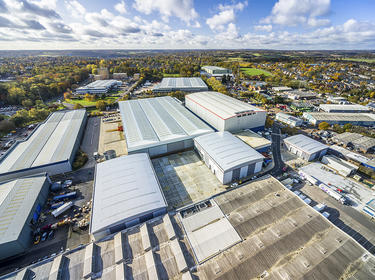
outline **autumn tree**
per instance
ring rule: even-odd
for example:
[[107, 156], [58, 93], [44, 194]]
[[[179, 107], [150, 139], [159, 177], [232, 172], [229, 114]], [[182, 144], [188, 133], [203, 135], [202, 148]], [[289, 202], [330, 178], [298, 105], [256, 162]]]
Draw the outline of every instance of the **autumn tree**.
[[331, 126], [326, 122], [320, 122], [318, 126], [319, 130], [326, 130]]
[[104, 111], [107, 105], [107, 103], [103, 100], [98, 100], [96, 103], [96, 108], [101, 111]]

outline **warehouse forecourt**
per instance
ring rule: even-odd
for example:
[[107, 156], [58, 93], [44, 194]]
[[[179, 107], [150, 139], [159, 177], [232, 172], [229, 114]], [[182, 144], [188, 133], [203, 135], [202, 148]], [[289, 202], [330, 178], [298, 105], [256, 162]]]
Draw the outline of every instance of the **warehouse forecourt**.
[[148, 153], [150, 157], [182, 151], [194, 147], [193, 138], [214, 131], [209, 126], [190, 112], [177, 100], [168, 96], [162, 97], [133, 100], [119, 102], [120, 111], [122, 118], [125, 138], [129, 154], [144, 152]]
[[155, 86], [152, 90], [155, 93], [164, 93], [176, 91], [191, 92], [203, 91], [207, 91], [208, 87], [203, 80], [199, 77], [172, 77], [168, 78], [163, 78], [161, 82]]
[[130, 227], [166, 213], [167, 203], [165, 199], [160, 186], [149, 157], [146, 153], [140, 153], [138, 154], [124, 156], [102, 162], [96, 165], [95, 179], [94, 184], [92, 214], [90, 226], [90, 233], [93, 239], [97, 240], [109, 234], [117, 232], [126, 228]]
[[224, 131], [237, 132], [245, 129], [249, 129], [256, 131], [263, 130], [265, 125], [266, 115], [266, 111], [218, 92], [210, 91], [206, 91], [202, 92], [198, 92], [187, 95], [185, 98], [186, 107], [213, 127], [219, 131]]
[[25, 252], [29, 247], [32, 242], [33, 232], [32, 224], [36, 223], [39, 217], [42, 208], [48, 197], [50, 182], [48, 175], [44, 174], [35, 175], [0, 183], [0, 260]]
[[194, 139], [195, 147], [202, 159], [209, 168], [216, 176], [221, 183], [228, 184], [234, 181], [237, 181], [245, 177], [250, 176], [261, 171], [264, 157], [259, 153], [241, 140], [230, 133], [226, 131], [224, 132], [217, 132], [197, 137]]
[[0, 158], [0, 181], [8, 180], [39, 173], [45, 172], [49, 175], [53, 175], [68, 172], [72, 170], [72, 165], [77, 151], [78, 151], [85, 126], [87, 117], [86, 111], [82, 109], [83, 110], [63, 111], [54, 112], [30, 134], [26, 140], [22, 141], [18, 141]]

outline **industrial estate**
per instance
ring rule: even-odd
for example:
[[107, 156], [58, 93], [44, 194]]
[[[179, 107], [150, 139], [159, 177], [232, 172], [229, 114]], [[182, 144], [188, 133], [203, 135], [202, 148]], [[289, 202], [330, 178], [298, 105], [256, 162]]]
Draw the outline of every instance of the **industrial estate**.
[[[153, 74], [126, 72], [101, 63], [96, 75], [90, 74], [60, 101], [55, 102], [62, 106], [49, 111], [42, 121], [30, 122], [3, 137], [16, 137], [6, 143], [0, 161], [0, 279], [302, 279], [375, 279], [375, 209], [374, 176], [375, 171], [374, 108], [330, 94], [329, 98], [311, 89], [267, 82], [263, 74], [250, 79], [245, 70], [230, 67], [232, 62], [199, 65], [194, 75], [167, 75], [153, 79]], [[272, 70], [259, 62], [254, 69], [263, 68], [272, 76]]]

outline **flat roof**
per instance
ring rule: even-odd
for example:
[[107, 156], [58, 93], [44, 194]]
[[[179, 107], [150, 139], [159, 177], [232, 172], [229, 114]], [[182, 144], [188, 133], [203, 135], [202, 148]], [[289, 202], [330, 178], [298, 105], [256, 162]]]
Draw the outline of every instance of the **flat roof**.
[[314, 92], [305, 91], [297, 90], [293, 90], [288, 92], [289, 95], [294, 95], [303, 97], [308, 96], [308, 97], [312, 96], [316, 96], [318, 95]]
[[181, 90], [189, 90], [193, 89], [200, 90], [207, 90], [208, 88], [204, 81], [199, 77], [171, 77], [167, 78], [163, 78], [161, 82], [154, 87], [153, 90], [159, 90], [159, 91], [163, 90], [163, 91], [180, 89]]
[[223, 171], [229, 170], [247, 163], [262, 161], [264, 157], [261, 154], [238, 138], [226, 131], [222, 132], [217, 132], [204, 135], [195, 138], [194, 141], [204, 149], [208, 154], [219, 166]]
[[[303, 114], [309, 115], [318, 121], [346, 121], [351, 122], [349, 121], [364, 122], [374, 122], [375, 120], [375, 114], [365, 113], [328, 113], [312, 112], [308, 112], [310, 113], [305, 113]], [[339, 106], [343, 106], [345, 105], [341, 105]]]
[[227, 68], [216, 66], [212, 66], [206, 65], [202, 67], [202, 69], [204, 68], [212, 70], [230, 70]]
[[353, 111], [369, 111], [369, 108], [365, 106], [357, 104], [343, 104], [345, 105], [339, 104], [321, 104], [319, 105], [320, 109], [321, 109], [325, 111], [335, 110], [346, 111], [344, 110]]
[[366, 163], [370, 161], [370, 159], [364, 156], [354, 152], [348, 150], [342, 147], [336, 145], [332, 145], [328, 148], [339, 153], [348, 158], [362, 163]]
[[203, 92], [198, 92], [190, 94], [185, 96], [185, 98], [190, 100], [207, 110], [224, 120], [230, 118], [237, 116], [239, 113], [250, 112], [254, 112], [265, 111], [254, 106], [231, 97], [218, 92], [212, 91], [205, 91]]
[[15, 143], [0, 160], [0, 173], [4, 173], [12, 171], [24, 169], [57, 162], [67, 160], [71, 157], [77, 138], [83, 124], [86, 113], [85, 109], [80, 110], [58, 111], [53, 113], [47, 118], [45, 122], [41, 123], [25, 141], [20, 141]]
[[203, 134], [214, 131], [212, 129], [173, 98], [169, 96], [161, 97], [123, 101], [119, 102], [119, 106], [123, 124], [124, 132], [127, 144], [128, 151], [132, 151], [140, 149], [191, 138]]
[[298, 148], [299, 149], [304, 151], [309, 154], [312, 154], [323, 150], [328, 148], [328, 146], [302, 134], [296, 134], [298, 135], [291, 136], [284, 139], [284, 142], [286, 142], [291, 145]]
[[25, 224], [31, 222], [27, 220], [34, 205], [47, 179], [47, 175], [45, 174], [36, 175], [27, 177], [6, 182], [0, 183], [0, 244], [17, 240]]
[[86, 85], [86, 86], [79, 87], [78, 90], [93, 89], [106, 89], [118, 83], [118, 81], [116, 80], [98, 80], [96, 81], [95, 81]]
[[271, 141], [248, 129], [241, 131], [233, 134], [239, 138], [247, 144], [253, 148], [257, 150], [262, 148], [271, 146]]
[[145, 152], [137, 154], [119, 157], [96, 164], [95, 180], [93, 194], [93, 198], [92, 215], [90, 228], [90, 232], [94, 233], [111, 226], [141, 214], [166, 207], [167, 204], [160, 187], [149, 157]]
[[302, 119], [296, 117], [282, 112], [280, 112], [275, 115], [277, 116], [281, 116], [283, 118], [287, 118], [289, 120], [296, 121], [294, 122], [302, 121]]

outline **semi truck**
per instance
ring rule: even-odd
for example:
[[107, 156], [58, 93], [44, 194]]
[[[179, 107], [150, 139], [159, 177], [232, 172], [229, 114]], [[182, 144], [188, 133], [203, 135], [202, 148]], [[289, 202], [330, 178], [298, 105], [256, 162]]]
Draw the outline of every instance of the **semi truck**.
[[62, 200], [75, 198], [77, 194], [75, 190], [74, 192], [70, 192], [62, 195], [54, 196], [53, 199], [55, 201], [62, 201]]
[[52, 215], [55, 217], [57, 217], [63, 213], [68, 210], [73, 206], [73, 202], [71, 201], [69, 202], [68, 202], [64, 204], [52, 212]]
[[330, 187], [322, 183], [319, 186], [319, 188], [325, 192], [330, 196], [338, 201], [343, 204], [348, 204], [348, 199], [343, 195], [337, 192], [337, 191]]

